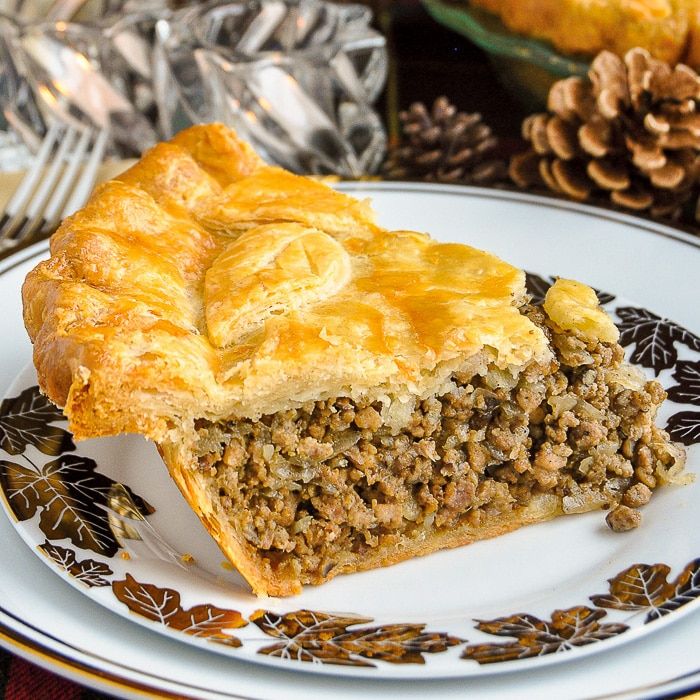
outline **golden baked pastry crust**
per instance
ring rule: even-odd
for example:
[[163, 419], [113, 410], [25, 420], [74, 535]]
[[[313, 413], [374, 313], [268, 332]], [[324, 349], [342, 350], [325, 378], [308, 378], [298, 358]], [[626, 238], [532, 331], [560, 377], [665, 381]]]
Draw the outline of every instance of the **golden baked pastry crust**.
[[[564, 513], [614, 505], [633, 483], [634, 459], [652, 471], [642, 477], [654, 484], [670, 481], [674, 468], [668, 441], [651, 423], [664, 391], [623, 365], [617, 330], [588, 286], [560, 279], [549, 290], [542, 310], [528, 307], [524, 273], [490, 254], [464, 245], [437, 242], [422, 233], [384, 230], [374, 222], [370, 206], [317, 182], [266, 165], [226, 127], [211, 125], [193, 127], [151, 150], [132, 169], [97, 189], [87, 206], [63, 223], [51, 240], [51, 257], [29, 273], [23, 288], [24, 314], [42, 390], [65, 411], [77, 439], [136, 431], [154, 440], [178, 487], [224, 551], [258, 594], [291, 595], [310, 583], [490, 537]], [[626, 430], [635, 432], [634, 456], [619, 456]], [[579, 366], [590, 366], [593, 378], [581, 384]], [[592, 476], [573, 475], [580, 462]]]
[[471, 4], [497, 14], [508, 28], [515, 32], [549, 41], [562, 52], [594, 55], [605, 48], [621, 56], [633, 47], [640, 46], [647, 49], [655, 57], [673, 64], [683, 62], [696, 67], [700, 62], [700, 8], [695, 0], [582, 0], [468, 0]]
[[161, 441], [174, 421], [184, 425], [203, 415], [214, 420], [233, 415], [251, 417], [288, 408], [306, 400], [345, 395], [358, 398], [389, 393], [394, 399], [431, 394], [459, 365], [488, 346], [495, 364], [503, 368], [547, 359], [549, 352], [542, 332], [517, 310], [525, 292], [523, 272], [487, 253], [466, 246], [439, 243], [420, 233], [383, 230], [374, 224], [369, 206], [315, 181], [265, 165], [224, 126], [195, 126], [149, 152], [130, 171], [99, 187], [85, 208], [65, 221], [51, 240], [51, 258], [28, 275], [24, 288], [26, 326], [35, 344], [35, 360], [43, 390], [65, 410], [77, 438], [136, 430]]

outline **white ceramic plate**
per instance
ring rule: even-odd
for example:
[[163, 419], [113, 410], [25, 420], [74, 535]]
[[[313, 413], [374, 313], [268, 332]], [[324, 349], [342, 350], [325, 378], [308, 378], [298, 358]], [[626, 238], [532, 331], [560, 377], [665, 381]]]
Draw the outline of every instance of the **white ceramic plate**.
[[[504, 671], [534, 670], [555, 660], [581, 666], [587, 655], [604, 652], [607, 659], [622, 642], [664, 636], [664, 627], [696, 608], [697, 583], [666, 587], [672, 594], [656, 598], [655, 607], [668, 608], [670, 613], [645, 625], [652, 607], [636, 597], [633, 611], [594, 606], [589, 596], [609, 593], [607, 580], [636, 564], [667, 564], [671, 571], [642, 567], [634, 577], [674, 582], [685, 567], [689, 574], [700, 551], [693, 507], [698, 505], [698, 486], [660, 491], [645, 510], [645, 526], [622, 537], [606, 531], [600, 513], [563, 519], [490, 541], [379, 571], [341, 578], [292, 600], [259, 602], [230, 580], [232, 575], [220, 567], [221, 557], [181, 499], [152, 450], [135, 437], [82, 443], [77, 450], [63, 448], [62, 463], [85, 470], [85, 457], [95, 460], [99, 472], [128, 485], [157, 509], [147, 520], [169, 548], [179, 553], [197, 552], [196, 564], [184, 567], [166, 563], [141, 543], [128, 542], [131, 559], [83, 550], [67, 539], [48, 539], [50, 550], [74, 571], [64, 576], [101, 605], [187, 642], [222, 654], [290, 669], [379, 678], [467, 676], [514, 677]], [[700, 328], [700, 318], [689, 298], [697, 287], [692, 274], [700, 259], [697, 241], [676, 232], [598, 211], [507, 194], [460, 189], [372, 185], [357, 194], [371, 194], [384, 225], [431, 230], [437, 237], [468, 242], [495, 251], [511, 261], [545, 276], [552, 273], [577, 277], [617, 296], [608, 307], [649, 309], [692, 330]], [[512, 648], [515, 636], [497, 636], [476, 630], [473, 618], [488, 620], [523, 612], [549, 622], [554, 610], [584, 607], [591, 612], [577, 611], [593, 624], [543, 650], [566, 651], [488, 664], [461, 658], [467, 648], [487, 643], [490, 659]], [[166, 588], [179, 593], [181, 609], [207, 604], [242, 613], [241, 620], [233, 616], [217, 641], [229, 641], [232, 634], [243, 643], [239, 648], [216, 643], [155, 620], [133, 613], [114, 593], [159, 596]], [[637, 341], [629, 350], [644, 348], [644, 330], [650, 330], [659, 351], [673, 348], [677, 354], [641, 357], [668, 387], [676, 383], [679, 367], [684, 378], [700, 358], [693, 348], [694, 338], [637, 311]], [[304, 609], [324, 613], [349, 612], [365, 621], [345, 620], [335, 635], [338, 645], [358, 639], [357, 630], [364, 630], [365, 647], [345, 644], [340, 658], [329, 655], [326, 660], [373, 664], [369, 666], [306, 663], [293, 657], [314, 657], [313, 633], [288, 634], [310, 619], [294, 612]], [[27, 347], [18, 318], [18, 302], [12, 302], [5, 338], [23, 348], [5, 380], [16, 379], [7, 396], [16, 396], [34, 383], [31, 374], [16, 372]], [[413, 643], [398, 642], [405, 660], [424, 663], [394, 663], [378, 660], [373, 649], [390, 624], [409, 624], [403, 631]], [[15, 524], [22, 537], [35, 549], [48, 538], [39, 526], [40, 506], [33, 517]], [[3, 457], [16, 465], [26, 456], [39, 468], [57, 460], [29, 446], [18, 454]], [[0, 284], [11, 283], [4, 299], [37, 258], [3, 273]], [[676, 421], [682, 431], [694, 406], [670, 405], [661, 420], [682, 412], [684, 419]], [[237, 627], [261, 608], [267, 611], [266, 624]], [[119, 584], [127, 575], [154, 588]], [[280, 639], [278, 615], [282, 616], [289, 639]], [[86, 575], [87, 559], [100, 564]], [[42, 430], [61, 425], [45, 419]], [[282, 658], [259, 652], [272, 647]], [[65, 558], [71, 549], [78, 565]], [[111, 584], [90, 587], [85, 581]]]

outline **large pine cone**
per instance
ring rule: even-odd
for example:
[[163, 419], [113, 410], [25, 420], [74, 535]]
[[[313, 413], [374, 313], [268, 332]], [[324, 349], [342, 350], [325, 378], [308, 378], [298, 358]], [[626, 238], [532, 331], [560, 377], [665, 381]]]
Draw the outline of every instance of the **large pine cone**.
[[523, 123], [523, 137], [532, 144], [530, 150], [511, 158], [509, 173], [512, 180], [521, 187], [542, 185], [581, 201], [593, 195], [607, 194], [615, 204], [638, 211], [648, 210], [653, 216], [679, 217], [685, 203], [695, 194], [699, 179], [700, 115], [697, 108], [700, 95], [700, 78], [691, 68], [680, 64], [673, 68], [651, 57], [647, 51], [635, 47], [623, 59], [605, 50], [593, 60], [588, 81], [575, 77], [560, 80], [552, 86], [548, 101], [548, 113], [531, 115]]
[[415, 103], [399, 115], [402, 133], [399, 143], [390, 149], [383, 167], [383, 175], [389, 179], [412, 179], [448, 183], [471, 184], [489, 184], [506, 179], [507, 169], [504, 161], [493, 154], [499, 143], [488, 125], [483, 122], [480, 114], [459, 112], [445, 96], [436, 99], [430, 111], [421, 103]]

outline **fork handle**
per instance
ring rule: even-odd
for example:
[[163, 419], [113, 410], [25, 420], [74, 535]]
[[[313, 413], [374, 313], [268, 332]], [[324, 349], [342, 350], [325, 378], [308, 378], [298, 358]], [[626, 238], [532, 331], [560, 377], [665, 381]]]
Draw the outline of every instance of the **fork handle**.
[[46, 13], [47, 19], [50, 21], [57, 21], [62, 20], [66, 21], [71, 20], [74, 16], [86, 2], [86, 0], [55, 0]]

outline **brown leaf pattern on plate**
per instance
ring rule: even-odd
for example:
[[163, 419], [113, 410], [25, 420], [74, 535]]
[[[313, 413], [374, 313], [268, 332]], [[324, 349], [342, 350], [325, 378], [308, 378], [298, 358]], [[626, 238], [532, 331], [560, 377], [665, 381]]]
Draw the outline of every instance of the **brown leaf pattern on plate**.
[[75, 552], [71, 549], [58, 546], [45, 541], [39, 548], [68, 573], [72, 576], [91, 587], [105, 587], [111, 584], [105, 577], [113, 574], [112, 569], [107, 564], [90, 559], [77, 561]]
[[684, 361], [679, 361], [676, 365], [672, 376], [676, 380], [677, 384], [669, 387], [667, 391], [669, 399], [674, 402], [690, 404], [700, 406], [700, 362]]
[[663, 616], [700, 596], [700, 559], [695, 559], [688, 564], [674, 581], [669, 582], [670, 567], [664, 564], [636, 564], [627, 568], [609, 581], [609, 594], [590, 596], [591, 601], [598, 607], [630, 611], [649, 611], [644, 622], [650, 622]]
[[666, 429], [672, 438], [688, 446], [700, 443], [700, 412], [696, 411], [682, 411], [673, 415], [668, 419]]
[[372, 618], [347, 615], [339, 615], [303, 610], [282, 614], [258, 609], [249, 619], [264, 632], [283, 641], [260, 649], [257, 653], [293, 660], [316, 663], [372, 667], [376, 665], [365, 659], [375, 659], [395, 664], [425, 664], [424, 654], [443, 652], [450, 648], [465, 641], [439, 632], [424, 632], [425, 624], [394, 624], [348, 629], [371, 622]]
[[[48, 540], [70, 539], [74, 546], [90, 550], [108, 557], [114, 556], [118, 549], [118, 544], [110, 527], [106, 513], [101, 506], [105, 504], [110, 488], [115, 482], [108, 477], [95, 471], [97, 465], [92, 459], [73, 454], [65, 454], [42, 465], [36, 465], [25, 456], [26, 465], [0, 460], [0, 483], [15, 516], [21, 521], [29, 520], [40, 510], [39, 527]], [[154, 510], [143, 499], [132, 494], [146, 515]]]
[[[534, 273], [526, 272], [526, 288], [531, 297], [531, 303], [535, 305], [541, 305], [544, 301], [547, 292], [557, 278], [551, 275], [548, 280]], [[609, 293], [593, 288], [600, 304], [603, 305], [608, 304], [617, 297]]]
[[0, 405], [0, 448], [11, 455], [21, 455], [29, 444], [45, 454], [53, 456], [75, 449], [71, 434], [63, 429], [50, 424], [53, 422], [66, 420], [62, 411], [41, 394], [37, 385], [26, 389], [18, 396], [4, 399]]
[[[676, 364], [673, 376], [677, 383], [668, 389], [668, 397], [670, 401], [700, 406], [700, 362], [680, 361]], [[687, 410], [676, 413], [668, 419], [666, 428], [672, 438], [688, 446], [700, 443], [700, 411]]]
[[620, 344], [624, 346], [635, 346], [630, 358], [631, 362], [654, 370], [656, 376], [663, 370], [674, 366], [678, 358], [675, 342], [679, 342], [694, 350], [700, 351], [700, 338], [672, 321], [658, 316], [643, 308], [623, 307], [615, 310], [621, 321], [617, 324], [620, 331]]
[[500, 643], [485, 643], [466, 646], [461, 658], [474, 660], [481, 664], [496, 663], [552, 654], [604, 640], [620, 634], [628, 629], [627, 625], [616, 623], [600, 624], [599, 620], [607, 614], [604, 610], [594, 610], [585, 606], [579, 606], [563, 610], [555, 610], [552, 614], [551, 621], [542, 620], [530, 614], [517, 614], [488, 621], [478, 620], [477, 629], [498, 636], [515, 637], [517, 641]]
[[674, 595], [649, 614], [644, 622], [648, 622], [661, 616], [665, 615], [694, 600], [700, 598], [700, 557], [689, 563], [677, 578], [675, 582], [675, 590]]
[[233, 647], [240, 647], [242, 641], [225, 630], [243, 627], [248, 624], [238, 611], [205, 604], [197, 605], [185, 610], [180, 606], [180, 595], [176, 590], [169, 588], [161, 588], [152, 584], [139, 582], [131, 575], [127, 573], [125, 579], [112, 582], [112, 589], [116, 597], [134, 613], [141, 616], [192, 636]]

